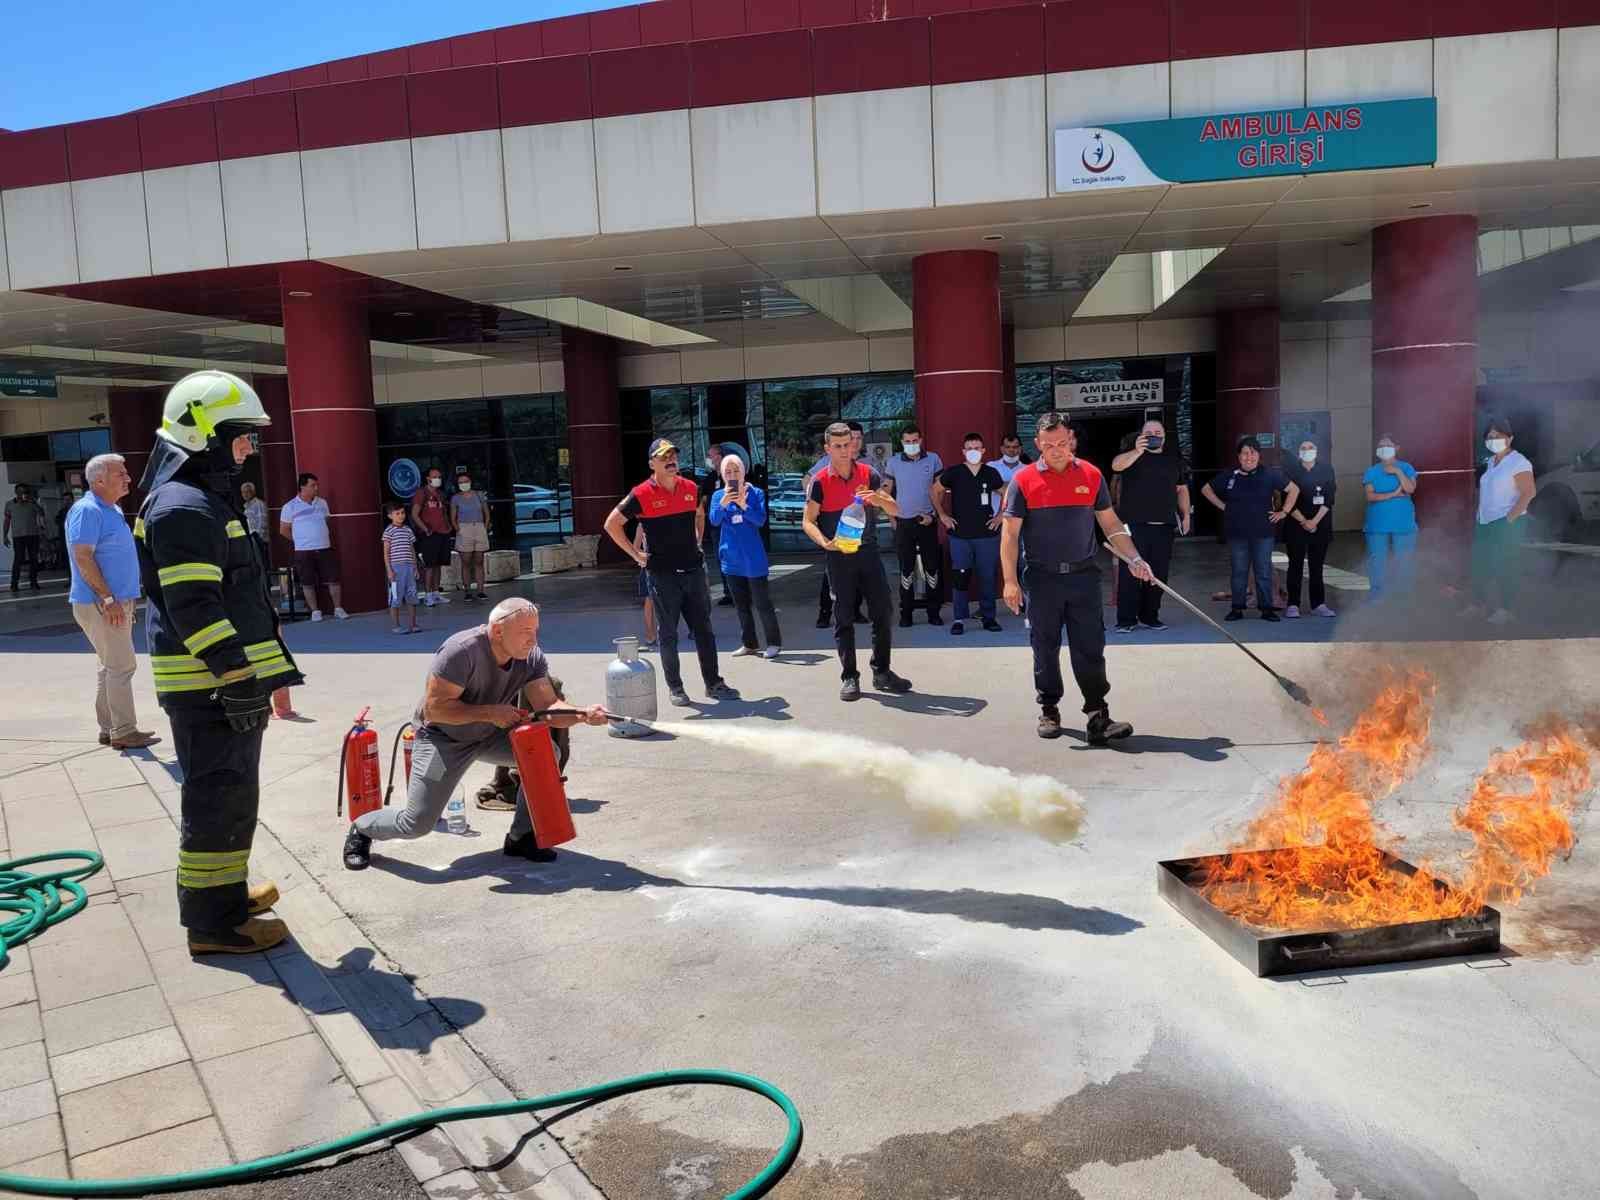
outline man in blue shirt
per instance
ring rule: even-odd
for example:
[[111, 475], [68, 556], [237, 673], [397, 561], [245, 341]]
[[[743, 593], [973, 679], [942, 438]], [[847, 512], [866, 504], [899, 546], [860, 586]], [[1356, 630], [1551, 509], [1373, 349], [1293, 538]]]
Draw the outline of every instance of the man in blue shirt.
[[152, 733], [138, 729], [132, 686], [137, 664], [132, 637], [132, 618], [140, 593], [140, 573], [134, 540], [118, 502], [129, 491], [131, 479], [121, 455], [103, 454], [92, 458], [84, 469], [90, 492], [73, 504], [65, 521], [71, 579], [69, 599], [75, 620], [93, 645], [99, 664], [96, 707], [100, 743], [121, 750], [144, 748], [161, 740]]

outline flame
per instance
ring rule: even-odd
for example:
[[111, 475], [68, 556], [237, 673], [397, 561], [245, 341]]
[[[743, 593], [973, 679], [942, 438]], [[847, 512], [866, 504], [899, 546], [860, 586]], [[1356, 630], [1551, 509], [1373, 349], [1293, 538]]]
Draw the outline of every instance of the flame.
[[[1318, 743], [1303, 770], [1282, 782], [1275, 802], [1251, 822], [1240, 840], [1208, 864], [1200, 886], [1210, 901], [1225, 912], [1258, 927], [1294, 930], [1353, 928], [1473, 915], [1491, 900], [1514, 903], [1575, 844], [1571, 818], [1579, 798], [1591, 785], [1591, 744], [1574, 726], [1552, 721], [1515, 749], [1495, 754], [1452, 819], [1453, 826], [1473, 838], [1455, 884], [1448, 886], [1426, 862], [1408, 875], [1386, 848], [1399, 841], [1375, 819], [1372, 807], [1411, 777], [1426, 758], [1434, 693], [1432, 679], [1420, 672], [1392, 679], [1337, 744]], [[1512, 789], [1523, 778], [1531, 785], [1526, 791]]]

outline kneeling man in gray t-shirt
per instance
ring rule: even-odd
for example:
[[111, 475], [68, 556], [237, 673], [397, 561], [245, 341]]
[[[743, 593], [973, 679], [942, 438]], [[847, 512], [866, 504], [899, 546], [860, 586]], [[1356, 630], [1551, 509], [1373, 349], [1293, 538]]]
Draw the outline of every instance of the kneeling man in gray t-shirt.
[[[414, 713], [415, 739], [406, 806], [369, 812], [351, 824], [343, 849], [344, 865], [354, 871], [368, 866], [371, 841], [420, 838], [431, 832], [468, 767], [480, 760], [498, 765], [515, 766], [508, 730], [526, 721], [529, 711], [543, 712], [553, 728], [607, 724], [603, 707], [581, 708], [560, 702], [549, 679], [546, 659], [538, 644], [539, 609], [524, 598], [511, 598], [497, 604], [485, 624], [451, 635], [434, 656], [423, 697]], [[518, 802], [503, 853], [539, 862], [555, 860], [555, 850], [538, 847], [525, 803]]]

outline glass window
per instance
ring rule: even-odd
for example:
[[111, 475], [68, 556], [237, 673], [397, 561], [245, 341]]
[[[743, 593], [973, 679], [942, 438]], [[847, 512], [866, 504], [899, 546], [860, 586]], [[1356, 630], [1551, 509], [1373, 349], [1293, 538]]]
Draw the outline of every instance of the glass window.
[[380, 445], [420, 444], [429, 441], [427, 404], [409, 404], [405, 405], [385, 405], [377, 407], [377, 437]]
[[1019, 367], [1015, 371], [1016, 391], [1016, 409], [1018, 418], [1019, 432], [1031, 432], [1034, 422], [1023, 418], [1037, 416], [1054, 408], [1052, 368], [1048, 365]]
[[80, 431], [79, 437], [80, 445], [80, 451], [86, 460], [96, 455], [111, 452], [111, 437], [108, 427]]
[[75, 431], [57, 431], [49, 434], [51, 459], [60, 462], [81, 461], [79, 441], [79, 434]]
[[512, 494], [515, 543], [519, 549], [544, 542], [553, 542], [572, 532], [572, 495], [565, 471], [560, 465], [560, 447], [554, 439], [514, 439], [508, 443], [511, 477], [507, 490]]
[[619, 396], [620, 420], [622, 431], [630, 433], [651, 432], [651, 398], [649, 389], [623, 390]]
[[787, 473], [807, 471], [821, 454], [823, 430], [838, 417], [838, 383], [833, 377], [769, 382], [764, 385], [763, 407], [766, 419], [766, 453], [769, 476], [775, 472]]
[[484, 398], [431, 403], [425, 406], [428, 410], [429, 439], [436, 442], [485, 438], [490, 432], [488, 403]]
[[553, 395], [511, 397], [501, 400], [506, 436], [513, 438], [538, 437], [562, 437], [565, 433], [565, 405]]
[[688, 387], [663, 387], [650, 390], [651, 427], [658, 431], [667, 428], [691, 428], [705, 423], [703, 389]]
[[912, 375], [904, 374], [846, 377], [840, 382], [840, 415], [842, 419], [861, 421], [864, 425], [914, 419], [915, 393]]

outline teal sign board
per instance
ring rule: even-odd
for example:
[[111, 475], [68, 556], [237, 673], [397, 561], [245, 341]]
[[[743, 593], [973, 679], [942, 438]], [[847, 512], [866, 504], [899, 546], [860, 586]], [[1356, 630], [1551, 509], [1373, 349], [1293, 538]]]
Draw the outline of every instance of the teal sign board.
[[1437, 155], [1436, 102], [1432, 97], [1238, 113], [1055, 130], [1056, 192], [1063, 193], [1109, 188], [1135, 187], [1433, 164]]
[[57, 397], [57, 384], [54, 376], [40, 376], [6, 373], [0, 372], [0, 396], [9, 397], [51, 398]]

